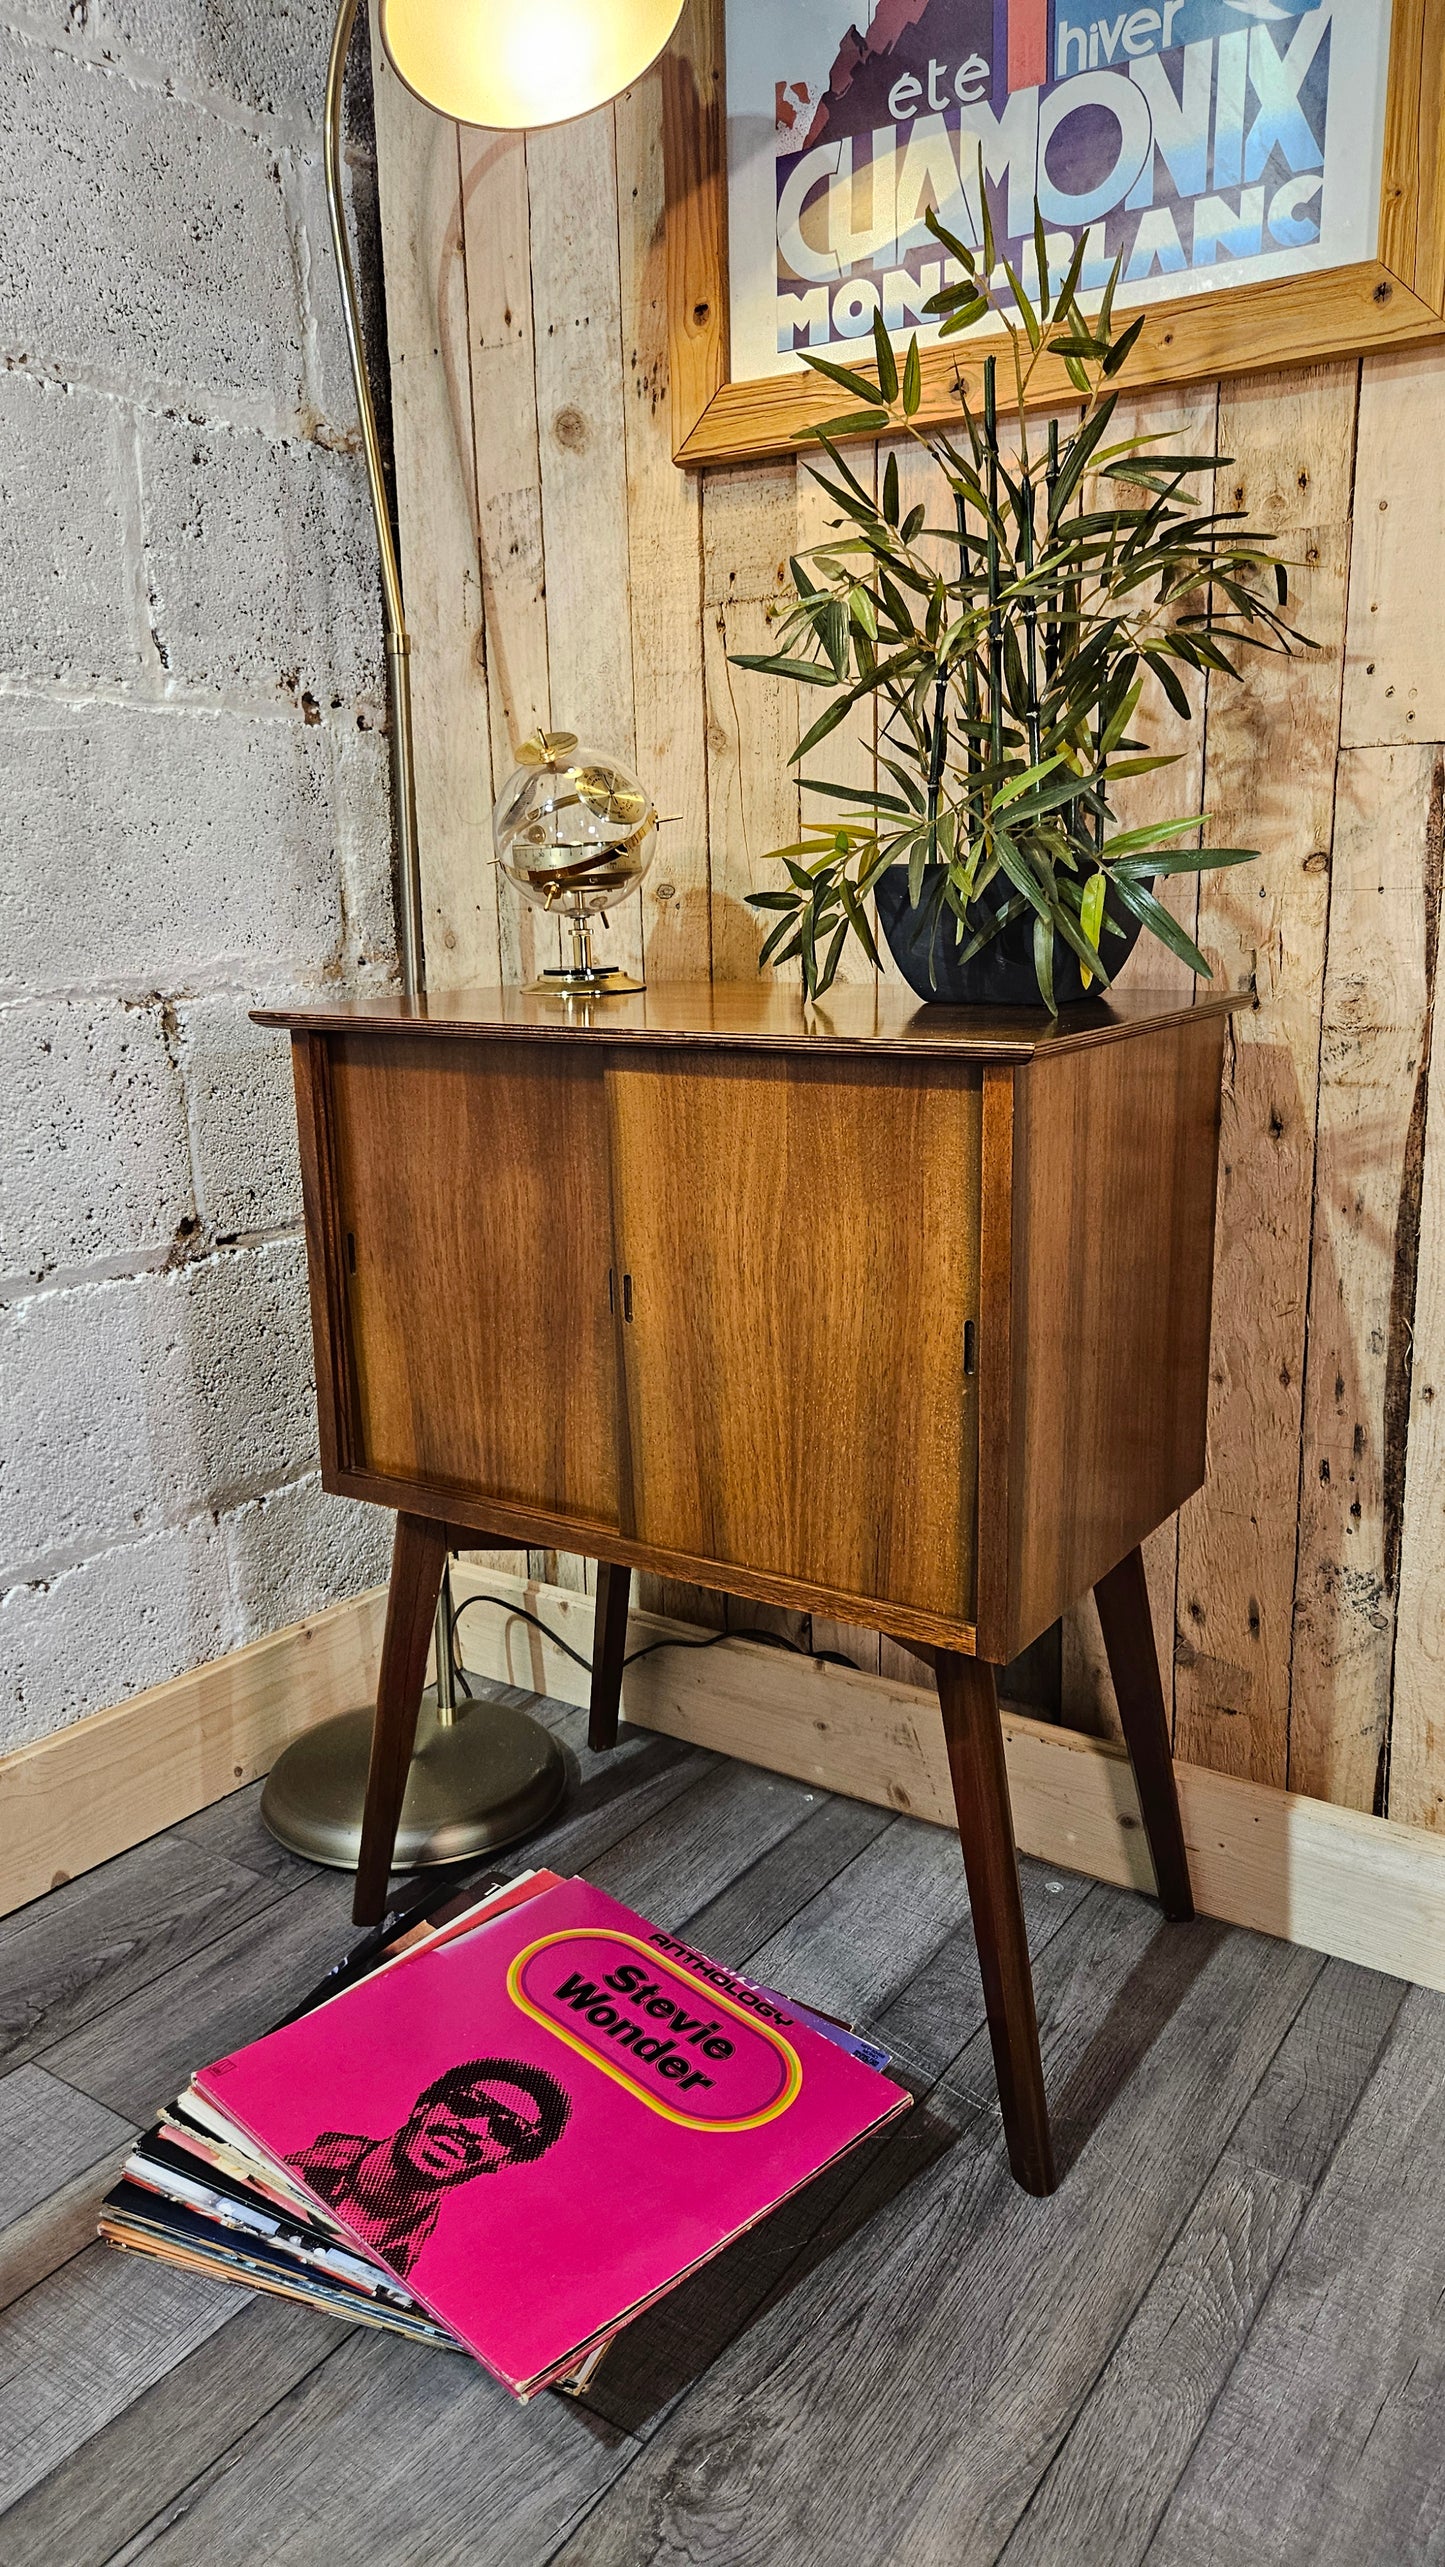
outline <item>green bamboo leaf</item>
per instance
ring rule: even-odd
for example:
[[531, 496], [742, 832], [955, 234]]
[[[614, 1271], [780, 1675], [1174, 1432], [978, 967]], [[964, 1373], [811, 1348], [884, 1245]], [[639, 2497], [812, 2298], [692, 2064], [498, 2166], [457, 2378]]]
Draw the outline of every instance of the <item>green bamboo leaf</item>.
[[836, 684], [837, 680], [832, 670], [811, 661], [776, 655], [728, 654], [731, 665], [805, 684], [828, 687]]
[[914, 909], [918, 906], [922, 895], [924, 870], [927, 861], [929, 844], [928, 833], [924, 831], [918, 834], [910, 851], [908, 867], [909, 900]]
[[1085, 261], [1090, 234], [1087, 228], [1077, 239], [1066, 275], [1055, 302], [1056, 325], [1065, 325], [1073, 312], [1080, 279]]
[[800, 789], [902, 817], [907, 817], [908, 806], [902, 799], [873, 789], [806, 778], [799, 778]]
[[926, 227], [958, 261], [968, 275], [973, 275], [976, 265], [974, 252], [943, 225], [932, 207], [925, 209], [924, 218]]
[[[1061, 902], [1054, 917], [1055, 931], [1076, 955], [1083, 971], [1106, 987], [1110, 985], [1110, 974], [1099, 950], [1089, 945], [1069, 912], [1067, 905]], [[1104, 931], [1110, 935], [1121, 933], [1105, 913]]]
[[838, 694], [834, 702], [802, 738], [793, 752], [790, 763], [796, 763], [843, 721], [862, 695], [872, 691], [903, 664], [912, 664], [922, 646], [917, 645], [898, 654]]
[[877, 640], [878, 627], [875, 603], [870, 591], [856, 583], [849, 592], [848, 607], [849, 616], [856, 627], [870, 640]]
[[1099, 744], [1100, 759], [1106, 758], [1122, 739], [1137, 707], [1142, 691], [1142, 676], [1129, 685], [1126, 679], [1124, 692], [1107, 722]]
[[971, 275], [963, 280], [948, 285], [927, 299], [922, 308], [926, 315], [951, 314], [972, 300], [982, 300], [986, 307], [987, 297], [980, 297], [976, 280]]
[[958, 334], [972, 327], [993, 308], [987, 297], [975, 297], [953, 312], [943, 321], [939, 335], [941, 339]]
[[1194, 971], [1204, 978], [1212, 977], [1210, 966], [1198, 947], [1168, 910], [1139, 881], [1115, 873], [1113, 877], [1118, 898], [1132, 911], [1151, 932]]
[[1098, 870], [1089, 879], [1082, 894], [1080, 904], [1080, 928], [1085, 939], [1098, 953], [1108, 881], [1104, 871]]
[[1110, 379], [1120, 371], [1141, 334], [1145, 325], [1147, 314], [1140, 314], [1132, 324], [1113, 342], [1103, 360], [1103, 375], [1106, 380]]
[[1065, 514], [1070, 500], [1105, 433], [1117, 406], [1119, 395], [1111, 392], [1100, 405], [1092, 420], [1069, 441], [1068, 456], [1054, 489], [1050, 504], [1050, 523], [1057, 523]]
[[835, 979], [842, 953], [849, 931], [849, 926], [846, 918], [839, 925], [830, 945], [821, 972], [817, 977], [813, 994], [815, 998], [825, 995]]
[[1164, 822], [1152, 823], [1112, 837], [1103, 851], [1111, 857], [1127, 855], [1164, 844], [1191, 829], [1205, 825], [1208, 815], [1198, 814]]
[[810, 368], [853, 396], [871, 404], [878, 400], [879, 387], [863, 375], [836, 362], [803, 350], [804, 361]]
[[[826, 475], [813, 466], [808, 466], [811, 476], [817, 486], [847, 515], [867, 530], [871, 530], [876, 522], [876, 509], [868, 494], [860, 491], [857, 497], [830, 481]], [[842, 468], [842, 459], [830, 445], [828, 449], [832, 462]]]
[[805, 991], [811, 996], [815, 992], [818, 969], [816, 949], [818, 918], [816, 905], [810, 901], [802, 911], [799, 923], [800, 945]]
[[1004, 830], [993, 830], [993, 843], [999, 866], [1037, 914], [1044, 919], [1050, 915], [1047, 902], [1033, 871]]
[[893, 777], [916, 811], [922, 812], [925, 806], [925, 798], [916, 778], [906, 769], [885, 754], [880, 753], [879, 764]]
[[1016, 802], [1010, 812], [1010, 828], [1021, 828], [1041, 819], [1053, 812], [1075, 803], [1087, 808], [1095, 799], [1076, 777], [1072, 775]]
[[1038, 317], [1033, 304], [1012, 264], [1006, 259], [1004, 263], [1004, 270], [1025, 324], [1031, 349], [1037, 350], [1041, 341], [1042, 333]]
[[1046, 324], [1051, 311], [1047, 250], [1041, 207], [1036, 198], [1034, 208], [1034, 245], [1037, 273], [1038, 307], [1041, 318]]
[[884, 401], [891, 405], [898, 399], [899, 381], [895, 356], [881, 310], [875, 309], [873, 317], [873, 334], [879, 382], [878, 389]]
[[[1126, 858], [1116, 864], [1110, 859], [1110, 874], [1127, 879], [1143, 879], [1207, 871], [1258, 860], [1259, 851], [1247, 849], [1187, 849], [1179, 851]], [[1109, 851], [1106, 847], [1105, 856], [1109, 860]]]
[[876, 435], [889, 425], [889, 411], [881, 408], [871, 408], [837, 416], [824, 422], [795, 431], [795, 437], [823, 442], [841, 436]]
[[848, 921], [874, 969], [882, 969], [873, 934], [864, 910], [851, 884], [843, 876], [838, 886]]
[[1020, 773], [996, 791], [993, 797], [993, 808], [1002, 808], [1017, 800], [1062, 763], [1062, 753], [1055, 753], [1046, 759]]
[[1036, 979], [1046, 1007], [1051, 1015], [1057, 1014], [1053, 974], [1053, 953], [1054, 937], [1052, 920], [1045, 916], [1036, 919], [1033, 934], [1033, 951]]
[[783, 918], [770, 933], [762, 945], [759, 956], [759, 967], [774, 959], [787, 959], [779, 951], [792, 931], [796, 911], [788, 917]]
[[921, 405], [921, 366], [917, 333], [911, 336], [906, 356], [902, 384], [903, 409], [907, 417], [915, 416]]
[[997, 264], [997, 256], [987, 191], [983, 143], [980, 137], [977, 149], [977, 177], [985, 275], [991, 279]]
[[[874, 513], [872, 492], [864, 486], [842, 452], [828, 444], [826, 448], [831, 464], [849, 486], [857, 500], [863, 503], [871, 515]], [[817, 467], [809, 463], [806, 468], [816, 478], [820, 478]]]
[[882, 513], [887, 525], [896, 528], [899, 522], [900, 504], [898, 468], [896, 455], [890, 452], [885, 466], [882, 490]]
[[1167, 655], [1159, 650], [1146, 646], [1149, 664], [1160, 683], [1173, 709], [1185, 719], [1192, 718], [1188, 697], [1175, 671], [1169, 666]]

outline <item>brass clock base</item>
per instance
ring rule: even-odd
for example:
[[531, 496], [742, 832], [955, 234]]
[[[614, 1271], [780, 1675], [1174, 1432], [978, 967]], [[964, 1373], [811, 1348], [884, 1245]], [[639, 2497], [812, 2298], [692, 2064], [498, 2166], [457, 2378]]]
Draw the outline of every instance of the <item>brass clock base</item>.
[[[567, 1767], [551, 1733], [528, 1712], [482, 1700], [460, 1704], [450, 1722], [438, 1722], [433, 1687], [423, 1698], [396, 1842], [393, 1868], [399, 1872], [465, 1861], [515, 1842], [545, 1823], [565, 1795]], [[260, 1814], [269, 1831], [290, 1851], [323, 1865], [354, 1871], [358, 1860], [373, 1718], [370, 1706], [337, 1715], [294, 1740], [272, 1768], [263, 1791]]]
[[569, 998], [640, 994], [645, 991], [645, 982], [630, 976], [619, 966], [598, 966], [583, 968], [563, 968], [547, 971], [526, 986], [527, 994], [545, 994]]

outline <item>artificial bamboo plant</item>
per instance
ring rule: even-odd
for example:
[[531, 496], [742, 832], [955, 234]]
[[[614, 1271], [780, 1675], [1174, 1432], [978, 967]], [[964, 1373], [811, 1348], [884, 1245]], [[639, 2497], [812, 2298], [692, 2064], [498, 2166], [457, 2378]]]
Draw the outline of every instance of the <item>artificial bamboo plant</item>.
[[[1200, 974], [1210, 969], [1193, 940], [1151, 890], [1154, 877], [1250, 861], [1256, 850], [1180, 845], [1205, 814], [1120, 831], [1110, 797], [1117, 781], [1173, 762], [1128, 735], [1147, 679], [1184, 715], [1191, 712], [1182, 670], [1239, 676], [1228, 647], [1240, 643], [1287, 652], [1306, 641], [1286, 619], [1287, 569], [1231, 511], [1202, 507], [1187, 484], [1230, 458], [1165, 451], [1169, 432], [1109, 439], [1124, 367], [1145, 319], [1114, 326], [1117, 262], [1092, 316], [1079, 299], [1088, 235], [1078, 241], [1063, 281], [1051, 285], [1045, 226], [1035, 208], [1035, 294], [1005, 260], [999, 269], [980, 169], [980, 248], [975, 252], [929, 212], [927, 225], [958, 268], [929, 305], [946, 339], [996, 316], [1007, 332], [1013, 415], [1001, 433], [997, 356], [986, 359], [981, 416], [959, 384], [960, 428], [920, 428], [921, 372], [916, 334], [900, 368], [880, 315], [874, 325], [877, 379], [814, 354], [806, 363], [862, 406], [810, 430], [827, 461], [809, 469], [839, 511], [833, 536], [789, 564], [796, 596], [771, 654], [735, 654], [736, 665], [826, 691], [830, 700], [796, 746], [794, 764], [810, 758], [857, 704], [877, 698], [877, 781], [869, 788], [802, 774], [802, 793], [841, 809], [774, 854], [788, 885], [749, 895], [755, 908], [777, 913], [760, 960], [799, 960], [810, 997], [830, 987], [850, 932], [877, 963], [868, 898], [889, 866], [907, 864], [909, 901], [931, 918], [930, 953], [949, 935], [964, 958], [1031, 913], [1037, 989], [1053, 1008], [1056, 938], [1078, 958], [1085, 988], [1111, 980], [1109, 946], [1130, 914]], [[845, 434], [908, 435], [933, 459], [953, 500], [952, 524], [927, 525], [922, 505], [902, 513], [896, 454], [888, 454], [876, 502], [836, 443]], [[1030, 426], [1030, 389], [1044, 353], [1059, 356], [1083, 404], [1077, 426]]]

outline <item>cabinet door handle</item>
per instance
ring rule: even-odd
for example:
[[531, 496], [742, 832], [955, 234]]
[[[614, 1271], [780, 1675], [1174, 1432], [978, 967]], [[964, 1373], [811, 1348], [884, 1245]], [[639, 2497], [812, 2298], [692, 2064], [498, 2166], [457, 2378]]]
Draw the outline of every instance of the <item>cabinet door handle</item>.
[[623, 1316], [626, 1323], [633, 1321], [633, 1282], [630, 1273], [623, 1273]]
[[965, 1320], [964, 1329], [963, 1354], [963, 1370], [966, 1377], [972, 1377], [976, 1369], [976, 1329], [974, 1320], [970, 1318]]

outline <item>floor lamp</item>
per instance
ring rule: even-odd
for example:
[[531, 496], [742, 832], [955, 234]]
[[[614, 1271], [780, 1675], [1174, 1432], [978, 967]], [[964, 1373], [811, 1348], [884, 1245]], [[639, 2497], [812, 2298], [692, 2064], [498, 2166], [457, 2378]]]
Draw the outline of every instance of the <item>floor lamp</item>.
[[[514, 131], [563, 122], [603, 106], [646, 71], [674, 31], [682, 0], [379, 0], [380, 38], [393, 71], [425, 105], [458, 122]], [[566, 1774], [557, 1744], [538, 1721], [516, 1708], [456, 1704], [450, 1584], [444, 1574], [437, 1616], [435, 1705], [424, 1705], [397, 1840], [397, 1868], [457, 1861], [514, 1841], [544, 1821], [562, 1795]], [[329, 65], [325, 125], [328, 205], [381, 567], [387, 662], [391, 772], [399, 890], [398, 943], [403, 990], [414, 997], [426, 987], [416, 806], [408, 635], [400, 570], [390, 518], [342, 190], [344, 74], [361, 0], [340, 0]], [[358, 1858], [373, 1714], [367, 1706], [322, 1723], [291, 1744], [272, 1769], [262, 1798], [262, 1817], [280, 1841], [312, 1860], [353, 1869]]]

